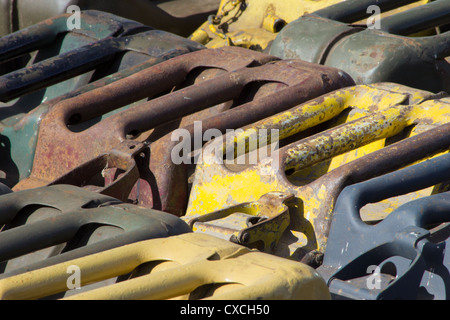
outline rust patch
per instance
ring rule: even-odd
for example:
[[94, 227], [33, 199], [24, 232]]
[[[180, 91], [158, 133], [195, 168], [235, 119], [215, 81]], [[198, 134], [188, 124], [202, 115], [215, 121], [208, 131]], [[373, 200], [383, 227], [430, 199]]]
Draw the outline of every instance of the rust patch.
[[[19, 190], [50, 183], [86, 162], [108, 153], [125, 141], [149, 142], [148, 157], [141, 157], [137, 161], [141, 178], [134, 187], [130, 200], [142, 205], [159, 209], [179, 215], [183, 214], [187, 203], [187, 166], [175, 164], [170, 160], [173, 143], [170, 139], [171, 132], [182, 124], [192, 137], [195, 129], [192, 120], [185, 121], [186, 117], [196, 114], [195, 120], [203, 120], [203, 134], [207, 129], [214, 128], [224, 132], [228, 129], [234, 129], [289, 108], [330, 91], [354, 84], [353, 80], [346, 74], [336, 69], [300, 61], [281, 61], [277, 58], [257, 52], [237, 47], [202, 50], [168, 60], [100, 88], [60, 102], [50, 111], [42, 121], [33, 169], [29, 178], [21, 181], [14, 189]], [[68, 124], [69, 119], [87, 120], [99, 115], [146, 98], [150, 101], [137, 103], [130, 108], [109, 117], [80, 132], [72, 131]], [[186, 86], [186, 81], [199, 69], [221, 69], [219, 75]], [[72, 154], [68, 154], [68, 145], [73, 148]], [[323, 83], [324, 75], [328, 80]], [[268, 83], [277, 84], [263, 86]]]

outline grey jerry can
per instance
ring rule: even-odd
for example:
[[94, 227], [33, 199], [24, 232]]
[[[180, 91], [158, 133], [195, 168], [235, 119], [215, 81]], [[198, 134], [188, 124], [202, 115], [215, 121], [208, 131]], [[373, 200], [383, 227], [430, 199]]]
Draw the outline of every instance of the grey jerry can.
[[[442, 155], [415, 165], [346, 187], [339, 196], [335, 208], [323, 264], [317, 269], [324, 276], [335, 299], [448, 299], [450, 259], [446, 247], [449, 243], [449, 224], [450, 194], [448, 190], [450, 178], [450, 153]], [[434, 185], [433, 194], [407, 202], [393, 211], [384, 219], [374, 224], [367, 224], [361, 220], [360, 211], [367, 203], [375, 203], [394, 196], [407, 194]]]
[[[446, 59], [450, 54], [450, 30], [436, 35], [422, 37], [405, 36], [415, 32], [442, 25], [450, 21], [450, 2], [443, 0], [438, 0], [379, 20], [379, 28], [369, 28], [364, 25], [353, 25], [334, 20], [332, 18], [344, 20], [350, 16], [360, 17], [350, 11], [346, 13], [341, 10], [339, 14], [332, 15], [331, 7], [312, 14], [303, 16], [289, 24], [282, 30], [274, 41], [269, 52], [274, 55], [285, 59], [290, 58], [299, 58], [304, 60], [338, 68], [347, 72], [352, 76], [357, 84], [367, 84], [388, 81], [434, 92], [450, 90], [450, 65]], [[338, 8], [346, 8], [355, 2], [346, 2], [332, 7]], [[371, 4], [378, 4], [375, 0]], [[386, 0], [379, 3], [384, 4]]]

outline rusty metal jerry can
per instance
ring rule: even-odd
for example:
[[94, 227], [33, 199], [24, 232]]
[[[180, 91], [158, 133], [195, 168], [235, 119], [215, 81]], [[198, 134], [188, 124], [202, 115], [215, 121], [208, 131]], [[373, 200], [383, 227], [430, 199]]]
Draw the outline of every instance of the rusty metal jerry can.
[[13, 275], [38, 269], [55, 264], [139, 241], [181, 234], [191, 231], [188, 225], [173, 215], [121, 202], [114, 198], [68, 185], [58, 185], [11, 193], [0, 196], [0, 222], [2, 229], [0, 236], [2, 246], [0, 250], [0, 278], [6, 278]]
[[[334, 4], [350, 2], [339, 0], [302, 0], [298, 1], [294, 0], [222, 0], [219, 5], [219, 9], [215, 15], [211, 15], [189, 38], [203, 44], [209, 48], [214, 48], [226, 46], [239, 46], [259, 51], [267, 50], [279, 32], [288, 24], [305, 14], [311, 13], [323, 8], [333, 7]], [[428, 0], [422, 1], [409, 0], [405, 1], [393, 1], [389, 4], [384, 5], [386, 11], [391, 9], [402, 10], [429, 2]], [[368, 5], [366, 5], [363, 10], [366, 11]], [[392, 13], [383, 13], [384, 16]], [[364, 17], [363, 14], [360, 19]]]
[[[31, 175], [14, 186], [14, 190], [21, 190], [49, 184], [64, 183], [112, 189], [108, 187], [118, 177], [128, 185], [134, 185], [128, 200], [178, 215], [183, 215], [187, 204], [188, 168], [195, 168], [195, 161], [190, 162], [189, 153], [184, 154], [180, 162], [174, 161], [173, 150], [177, 148], [180, 136], [172, 136], [174, 130], [189, 135], [185, 142], [194, 147], [190, 151], [200, 150], [204, 142], [231, 129], [243, 126], [338, 88], [354, 84], [353, 80], [345, 73], [337, 69], [310, 64], [299, 60], [284, 61], [269, 55], [238, 47], [202, 50], [176, 57], [136, 73], [126, 78], [59, 103], [42, 120], [33, 167]], [[138, 102], [132, 107], [95, 123], [89, 122], [92, 118], [134, 102]], [[105, 193], [126, 201], [130, 188], [113, 188], [120, 193]], [[135, 175], [128, 177], [116, 175], [116, 169], [127, 172], [138, 172], [140, 179], [136, 182]], [[106, 159], [118, 159], [106, 166]], [[87, 143], [91, 144], [89, 149], [83, 148]], [[139, 101], [148, 97], [148, 101]], [[137, 171], [130, 167], [138, 167]]]
[[[197, 231], [209, 232], [206, 224], [195, 225], [195, 221], [205, 215], [224, 219], [217, 213], [247, 203], [257, 203], [262, 196], [272, 192], [280, 192], [286, 197], [292, 194], [295, 198], [277, 206], [288, 205], [290, 209], [290, 227], [286, 228], [280, 226], [272, 227], [272, 233], [283, 232], [281, 236], [268, 235], [265, 239], [256, 233], [260, 248], [270, 248], [271, 253], [295, 258], [312, 264], [319, 263], [326, 245], [330, 219], [335, 200], [341, 189], [351, 181], [362, 180], [437, 154], [448, 147], [449, 138], [447, 134], [449, 105], [447, 99], [433, 100], [433, 94], [391, 84], [379, 84], [375, 86], [359, 86], [341, 89], [245, 127], [241, 130], [205, 145], [202, 162], [197, 165], [186, 214], [183, 218]], [[375, 221], [386, 216], [390, 212], [378, 207], [367, 211], [365, 220]], [[248, 214], [234, 216], [234, 225], [245, 225], [258, 231]], [[264, 133], [262, 138], [273, 143], [259, 149], [255, 143], [251, 144], [260, 131]], [[259, 230], [266, 228], [263, 224], [276, 216], [264, 215]], [[217, 232], [220, 222], [210, 223], [209, 229]], [[239, 243], [254, 246], [258, 243], [237, 239]], [[224, 161], [224, 154], [231, 155], [229, 162]], [[252, 152], [260, 157], [250, 157]], [[250, 162], [242, 155], [249, 157]]]
[[25, 0], [18, 1], [9, 0], [0, 0], [0, 37], [25, 28], [46, 19], [62, 14], [69, 13], [75, 18], [80, 10], [96, 10], [110, 13], [148, 25], [158, 29], [174, 33], [183, 37], [187, 36], [191, 33], [211, 14], [218, 9], [218, 3], [214, 0], [202, 1], [201, 5], [192, 2], [188, 3], [184, 0], [175, 0], [168, 4], [160, 1], [157, 3], [150, 1], [130, 0], [125, 2], [120, 0]]
[[[332, 220], [328, 243], [323, 264], [318, 270], [324, 277], [335, 299], [343, 299], [372, 300], [377, 299], [392, 300], [396, 299], [407, 300], [448, 300], [450, 260], [446, 247], [449, 243], [449, 223], [450, 195], [449, 191], [450, 171], [450, 154], [445, 154], [412, 166], [344, 188], [337, 200]], [[361, 208], [370, 203], [376, 203], [384, 199], [413, 192], [430, 186], [434, 188], [432, 194], [421, 198], [409, 201], [397, 208], [384, 219], [375, 224], [367, 224], [361, 218]]]
[[[332, 10], [326, 10], [301, 17], [284, 28], [273, 42], [269, 53], [282, 58], [297, 58], [338, 68], [348, 72], [355, 80], [356, 84], [367, 84], [381, 82], [393, 82], [433, 92], [446, 91], [450, 90], [450, 65], [446, 59], [450, 54], [450, 32], [446, 31], [435, 35], [416, 37], [406, 35], [449, 23], [450, 19], [450, 2], [446, 0], [437, 0], [421, 6], [417, 7], [380, 19], [377, 27], [357, 26], [339, 21], [352, 13], [341, 10], [335, 16]], [[347, 9], [348, 2], [336, 5]], [[334, 15], [338, 21], [333, 20]]]
[[44, 115], [58, 102], [126, 77], [133, 73], [178, 55], [205, 48], [194, 42], [166, 32], [149, 28], [135, 22], [101, 12], [88, 11], [81, 14], [82, 28], [68, 32], [66, 24], [67, 15], [56, 17], [0, 39], [0, 59], [9, 65], [10, 60], [28, 53], [35, 57], [26, 65], [0, 76], [0, 98], [3, 102], [0, 114], [2, 121], [0, 125], [3, 156], [1, 162], [2, 177], [1, 181], [11, 187], [24, 178], [28, 176], [31, 171], [39, 126]]
[[[163, 239], [147, 240], [91, 255], [0, 280], [0, 295], [2, 299], [22, 300], [27, 299], [37, 299], [65, 292], [68, 299], [95, 300], [135, 300], [139, 299], [158, 300], [174, 299], [209, 300], [330, 300], [330, 294], [322, 277], [312, 268], [304, 264], [248, 249], [242, 246], [208, 235], [188, 233]], [[67, 290], [67, 271], [70, 266], [76, 266], [80, 272], [80, 288], [76, 290]], [[108, 286], [100, 286], [92, 288], [85, 284], [96, 284], [100, 281], [125, 274], [130, 275], [119, 282]]]

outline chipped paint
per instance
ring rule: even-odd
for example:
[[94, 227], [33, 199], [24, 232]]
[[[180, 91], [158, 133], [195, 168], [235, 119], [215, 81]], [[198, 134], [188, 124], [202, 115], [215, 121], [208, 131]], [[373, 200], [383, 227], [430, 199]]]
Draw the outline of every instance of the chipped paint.
[[[210, 165], [213, 154], [205, 155], [205, 161], [197, 166], [186, 217], [193, 217], [241, 203], [252, 201], [270, 191], [291, 192], [301, 199], [301, 207], [297, 211], [297, 225], [291, 225], [290, 229], [307, 234], [311, 224], [315, 230], [312, 237], [307, 238], [308, 243], [290, 243], [290, 254], [303, 247], [312, 247], [307, 244], [317, 242], [315, 249], [322, 252], [326, 244], [326, 237], [335, 198], [340, 185], [345, 182], [347, 171], [338, 172], [349, 165], [357, 166], [358, 161], [367, 162], [373, 154], [383, 150], [392, 150], [391, 157], [395, 158], [395, 153], [400, 151], [396, 145], [387, 144], [386, 140], [404, 133], [404, 129], [413, 125], [424, 128], [423, 133], [448, 122], [448, 112], [450, 105], [440, 100], [422, 101], [432, 98], [432, 93], [409, 96], [410, 89], [406, 90], [402, 99], [400, 92], [395, 92], [398, 104], [382, 107], [375, 102], [384, 95], [392, 95], [388, 84], [383, 84], [372, 101], [365, 106], [357, 102], [358, 87], [367, 104], [367, 95], [366, 86], [357, 86], [353, 88], [343, 89], [353, 93], [352, 107], [362, 110], [366, 109], [366, 113], [359, 113], [363, 117], [350, 118], [344, 124], [333, 127], [295, 142], [280, 149], [280, 170], [271, 169], [274, 157], [267, 158], [239, 172], [232, 171], [220, 164]], [[326, 166], [327, 170], [317, 172], [314, 179], [304, 182], [291, 171], [303, 172], [300, 169], [307, 168], [323, 170], [320, 164], [331, 160], [332, 166]], [[302, 107], [326, 101], [326, 96], [308, 102], [288, 111], [289, 117], [295, 112], [301, 114]], [[280, 126], [280, 115], [258, 122], [266, 128]], [[414, 105], [402, 105], [410, 98], [417, 98]], [[410, 131], [400, 141], [408, 137], [418, 136], [415, 131]], [[390, 212], [379, 211], [377, 215], [380, 219]], [[258, 129], [258, 123], [249, 127]], [[372, 109], [373, 104], [377, 106], [376, 110]], [[399, 87], [392, 87], [398, 91]], [[335, 92], [327, 95], [333, 96]]]

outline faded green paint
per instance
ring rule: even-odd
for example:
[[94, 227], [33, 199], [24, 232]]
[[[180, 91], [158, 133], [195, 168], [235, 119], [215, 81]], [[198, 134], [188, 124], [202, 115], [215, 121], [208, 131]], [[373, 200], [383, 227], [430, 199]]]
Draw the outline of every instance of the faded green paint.
[[[48, 87], [47, 88], [16, 99], [7, 103], [7, 110], [2, 110], [2, 120], [0, 124], [0, 131], [2, 135], [2, 139], [7, 139], [10, 143], [10, 150], [4, 150], [3, 154], [10, 154], [11, 158], [6, 167], [1, 168], [12, 172], [11, 178], [1, 179], [0, 180], [11, 187], [18, 181], [26, 177], [30, 174], [34, 157], [40, 120], [43, 114], [47, 112], [48, 106], [44, 102], [55, 98], [73, 90], [89, 82], [92, 71], [88, 75], [82, 75]], [[69, 33], [65, 37], [50, 48], [40, 51], [33, 62], [34, 63], [56, 55], [61, 54], [90, 43], [96, 39], [84, 37], [74, 36]], [[31, 109], [32, 113], [26, 116]]]

